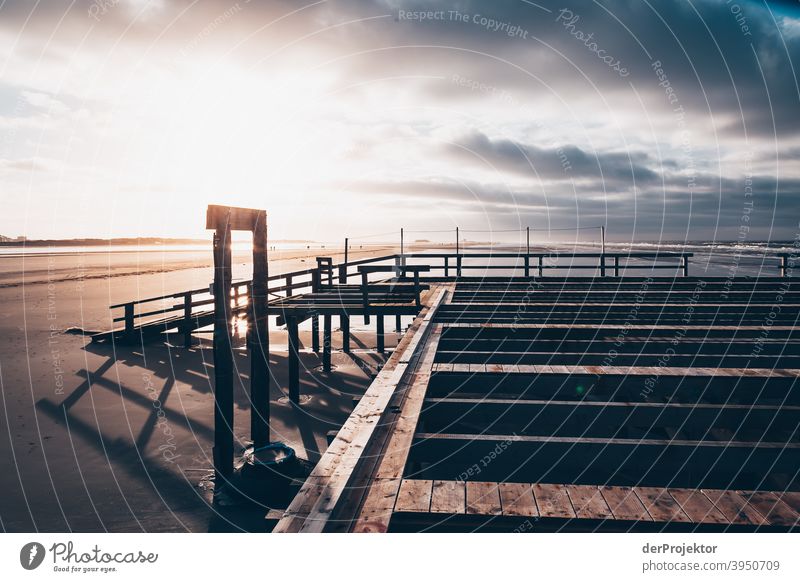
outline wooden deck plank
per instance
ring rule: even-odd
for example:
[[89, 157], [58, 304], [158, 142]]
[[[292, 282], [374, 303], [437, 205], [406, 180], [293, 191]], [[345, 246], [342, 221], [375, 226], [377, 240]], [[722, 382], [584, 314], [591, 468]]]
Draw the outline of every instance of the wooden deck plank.
[[365, 508], [352, 528], [352, 532], [363, 533], [383, 533], [387, 531], [387, 525], [395, 506], [396, 498], [402, 481], [398, 479], [376, 479], [371, 484], [364, 504]]
[[614, 518], [618, 520], [637, 521], [654, 521], [648, 512], [632, 488], [628, 487], [612, 486], [601, 486], [600, 490], [611, 511]]
[[723, 514], [701, 490], [677, 488], [670, 488], [670, 493], [693, 523], [702, 523], [729, 524], [728, 520]]
[[569, 495], [565, 486], [560, 484], [543, 484], [537, 483], [532, 486], [533, 492], [541, 517], [566, 518], [575, 518], [576, 514], [571, 503]]
[[755, 508], [772, 525], [790, 527], [796, 525], [800, 519], [800, 515], [788, 505], [782, 501], [775, 493], [758, 491], [754, 492], [749, 492], [737, 491], [741, 496], [747, 500], [748, 504]]
[[580, 485], [567, 485], [566, 488], [572, 503], [573, 507], [578, 518], [587, 519], [612, 519], [613, 515], [607, 503], [603, 497], [598, 487], [594, 486]]
[[394, 509], [395, 512], [429, 512], [431, 504], [433, 481], [429, 480], [403, 479], [396, 498]]
[[760, 513], [747, 503], [747, 501], [740, 495], [733, 491], [710, 489], [702, 489], [702, 491], [732, 525], [765, 525], [769, 522]]
[[687, 522], [691, 521], [690, 519], [682, 509], [666, 488], [658, 487], [633, 487], [634, 490], [651, 516], [653, 517], [654, 521], [673, 522]]
[[498, 484], [490, 482], [468, 481], [466, 484], [466, 498], [467, 508], [466, 510], [468, 514], [488, 515], [502, 515], [502, 507]]
[[526, 483], [500, 483], [499, 486], [503, 515], [510, 516], [533, 517], [539, 517], [539, 512], [531, 489], [531, 485]]
[[466, 510], [466, 488], [464, 481], [446, 481], [434, 480], [433, 486], [430, 511], [434, 513], [463, 514]]

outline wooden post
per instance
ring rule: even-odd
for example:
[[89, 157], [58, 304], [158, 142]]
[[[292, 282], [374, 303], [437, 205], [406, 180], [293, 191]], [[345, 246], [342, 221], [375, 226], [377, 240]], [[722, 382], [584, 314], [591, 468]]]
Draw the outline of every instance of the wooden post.
[[350, 319], [349, 315], [340, 315], [340, 325], [342, 332], [343, 352], [350, 354]]
[[192, 345], [192, 296], [191, 292], [184, 293], [184, 344], [185, 348], [190, 348]]
[[300, 386], [299, 383], [299, 343], [298, 322], [296, 317], [292, 316], [286, 319], [287, 326], [289, 349], [288, 368], [289, 366], [289, 400], [294, 405], [299, 405]]
[[405, 264], [404, 253], [404, 230], [402, 227], [400, 230], [400, 248], [401, 260], [401, 264]]
[[130, 339], [134, 331], [134, 303], [128, 303], [124, 305], [124, 311], [125, 333], [126, 338]]
[[456, 248], [457, 270], [457, 277], [461, 277], [461, 264], [460, 255], [459, 248], [460, 250], [459, 231], [459, 227], [456, 227]]
[[384, 315], [378, 314], [376, 317], [376, 332], [377, 350], [380, 354], [385, 352], [385, 338], [384, 319]]
[[361, 285], [362, 301], [363, 315], [364, 323], [368, 325], [370, 323], [369, 306], [369, 298], [368, 275], [367, 271], [362, 271], [361, 276]]
[[619, 257], [617, 254], [614, 258], [614, 273], [615, 277], [619, 277]]
[[286, 297], [291, 297], [293, 293], [293, 277], [290, 275], [286, 275], [285, 280], [286, 293]]
[[444, 258], [444, 276], [447, 277], [449, 276], [449, 257], [445, 255]]
[[780, 254], [780, 264], [779, 268], [780, 272], [780, 277], [786, 277], [787, 275], [787, 256], [786, 254], [782, 254], [781, 256]]
[[414, 288], [415, 300], [415, 304], [418, 309], [421, 308], [421, 301], [420, 276], [418, 270], [414, 270], [413, 276]]
[[213, 454], [215, 470], [218, 480], [216, 485], [220, 486], [231, 476], [233, 469], [234, 438], [233, 433], [233, 367], [230, 330], [231, 258], [231, 234], [230, 221], [223, 226], [218, 224], [214, 238], [214, 292], [215, 312], [213, 341], [214, 349], [214, 373], [215, 377], [214, 390], [215, 406], [214, 421], [215, 425]]
[[539, 255], [538, 260], [538, 271], [539, 277], [543, 277], [543, 255]]
[[395, 321], [396, 325], [395, 324], [396, 332], [399, 332], [398, 333], [402, 331], [402, 316], [400, 315], [396, 315]]
[[529, 261], [530, 256], [526, 254], [524, 258], [524, 275], [527, 279], [530, 275], [530, 271], [529, 266], [530, 268]]
[[345, 238], [344, 249], [344, 263], [339, 266], [339, 284], [347, 284], [348, 280], [348, 263], [349, 261], [348, 256], [349, 238]]
[[[248, 355], [251, 364], [250, 377], [251, 415], [251, 436], [255, 449], [270, 444], [270, 402], [269, 398], [270, 388], [269, 359], [268, 297], [268, 245], [266, 212], [258, 214], [253, 227], [253, 277], [250, 289], [248, 314], [250, 318], [248, 329]], [[291, 288], [291, 278], [287, 278], [287, 285]]]
[[332, 316], [326, 313], [323, 317], [323, 369], [326, 373], [331, 371], [332, 329]]
[[688, 278], [689, 274], [689, 261], [688, 256], [684, 255], [683, 256], [683, 276]]
[[319, 315], [312, 315], [311, 320], [312, 344], [312, 350], [315, 354], [320, 352], [319, 325]]
[[530, 229], [529, 225], [526, 229], [526, 245], [525, 268], [525, 277], [528, 278], [530, 277]]
[[601, 254], [600, 261], [600, 275], [605, 278], [606, 272], [605, 254]]

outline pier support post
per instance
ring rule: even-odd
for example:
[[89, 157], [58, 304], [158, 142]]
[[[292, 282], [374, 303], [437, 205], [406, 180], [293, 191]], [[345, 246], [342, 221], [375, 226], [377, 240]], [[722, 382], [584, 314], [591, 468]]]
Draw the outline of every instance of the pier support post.
[[312, 347], [312, 351], [315, 353], [320, 353], [319, 324], [319, 316], [314, 314], [311, 318]]
[[[268, 296], [267, 214], [263, 212], [258, 215], [253, 226], [253, 278], [251, 283], [248, 310], [249, 319], [248, 332], [248, 356], [251, 363], [250, 378], [251, 412], [251, 436], [255, 449], [270, 444], [270, 403], [269, 398], [270, 386], [269, 361]], [[286, 283], [291, 285], [290, 280]]]
[[614, 259], [614, 275], [615, 277], [619, 277], [619, 256], [615, 256]]
[[342, 341], [343, 347], [342, 349], [344, 353], [350, 353], [350, 319], [349, 315], [340, 315], [340, 326], [342, 333]]
[[299, 405], [300, 388], [299, 383], [299, 341], [298, 322], [296, 317], [290, 317], [286, 319], [287, 324], [289, 351], [288, 363], [289, 381], [288, 389], [289, 391], [289, 400], [294, 405]]
[[384, 320], [384, 316], [380, 314], [376, 316], [376, 335], [377, 351], [381, 354], [385, 352], [385, 337]]
[[233, 308], [238, 307], [239, 285], [235, 289], [234, 305], [232, 305], [232, 263], [231, 234], [233, 230], [251, 231], [253, 238], [253, 280], [250, 287], [247, 314], [248, 320], [247, 349], [251, 364], [250, 379], [251, 401], [251, 433], [255, 448], [269, 443], [269, 385], [268, 291], [267, 220], [266, 211], [213, 205], [207, 208], [206, 228], [215, 230], [213, 247], [214, 269], [214, 327], [213, 344], [215, 381], [214, 386], [215, 409], [214, 414], [214, 444], [213, 457], [218, 486], [222, 486], [233, 473], [234, 438], [233, 425], [234, 420], [232, 335], [231, 328]]
[[689, 261], [688, 257], [684, 254], [682, 264], [683, 262], [683, 276], [688, 278], [689, 274]]
[[449, 257], [445, 255], [444, 260], [444, 276], [447, 277], [449, 276]]
[[606, 258], [604, 253], [601, 253], [600, 260], [600, 274], [601, 278], [606, 276], [606, 264], [605, 260]]
[[323, 353], [323, 368], [324, 372], [329, 373], [331, 369], [332, 333], [331, 334], [332, 320], [332, 316], [326, 313], [323, 317], [323, 347], [322, 345]]
[[402, 332], [402, 316], [400, 315], [396, 315], [395, 324], [396, 322], [395, 328], [398, 333]]
[[128, 303], [124, 305], [124, 311], [125, 333], [126, 340], [131, 339], [134, 331], [134, 303]]
[[184, 345], [185, 348], [190, 348], [192, 345], [192, 296], [191, 292], [184, 293], [184, 321], [183, 325]]
[[231, 230], [229, 221], [222, 225], [217, 225], [214, 237], [214, 293], [215, 313], [213, 338], [215, 383], [214, 388], [215, 409], [214, 414], [214, 446], [213, 455], [215, 471], [220, 485], [230, 477], [233, 471], [233, 368], [230, 329], [230, 299], [232, 275], [231, 268]]
[[541, 254], [538, 258], [538, 273], [539, 277], [543, 277], [543, 257]]

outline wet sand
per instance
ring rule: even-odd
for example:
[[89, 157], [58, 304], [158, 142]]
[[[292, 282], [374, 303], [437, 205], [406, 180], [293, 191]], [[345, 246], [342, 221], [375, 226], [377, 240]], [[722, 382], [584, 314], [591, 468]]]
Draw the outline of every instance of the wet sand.
[[[143, 346], [95, 345], [82, 335], [64, 332], [71, 329], [106, 330], [111, 326], [108, 304], [206, 286], [212, 275], [207, 257], [144, 261], [139, 255], [111, 257], [112, 269], [100, 263], [110, 257], [94, 256], [53, 262], [51, 257], [26, 258], [25, 277], [9, 274], [17, 265], [5, 263], [5, 286], [0, 287], [0, 380], [2, 387], [0, 442], [4, 471], [0, 472], [0, 527], [6, 531], [200, 531], [237, 529], [243, 525], [224, 513], [212, 511], [207, 483], [212, 468], [213, 402], [209, 373], [214, 374], [209, 332], [196, 334], [200, 344], [188, 350], [155, 342]], [[368, 349], [374, 347], [374, 335], [353, 318], [353, 354], [333, 353], [334, 373], [321, 373], [317, 356], [308, 350], [302, 351], [301, 393], [312, 398], [296, 411], [285, 402], [287, 341], [282, 329], [271, 332], [273, 438], [293, 446], [299, 456], [314, 462], [326, 448], [326, 432], [338, 429], [353, 408], [352, 398], [363, 393], [370, 380], [369, 372], [383, 360]], [[246, 390], [249, 365], [244, 349], [234, 357], [243, 382], [236, 387], [235, 434], [242, 446], [249, 437], [249, 401]], [[302, 269], [321, 251], [272, 253], [271, 274]], [[353, 258], [394, 252], [388, 248], [350, 251]], [[239, 253], [237, 268], [242, 278], [250, 267], [246, 254]], [[396, 334], [387, 334], [387, 348], [396, 344]], [[311, 346], [308, 332], [300, 335], [304, 346]], [[339, 348], [340, 336], [334, 332], [334, 349]], [[264, 514], [257, 512], [256, 529]]]

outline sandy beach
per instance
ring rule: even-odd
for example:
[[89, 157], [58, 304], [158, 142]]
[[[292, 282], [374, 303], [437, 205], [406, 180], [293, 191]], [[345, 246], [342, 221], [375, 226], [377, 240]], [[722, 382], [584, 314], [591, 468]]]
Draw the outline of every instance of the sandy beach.
[[[10, 446], [3, 446], [5, 471], [0, 473], [2, 529], [13, 531], [183, 531], [235, 530], [243, 526], [240, 520], [211, 509], [208, 479], [212, 474], [213, 400], [209, 377], [213, 364], [209, 333], [198, 332], [199, 345], [190, 349], [171, 347], [160, 341], [138, 346], [96, 345], [75, 330], [97, 331], [111, 329], [109, 304], [207, 286], [211, 278], [210, 253], [130, 252], [3, 257], [0, 290], [0, 375], [2, 386], [2, 438], [10, 438]], [[287, 339], [281, 328], [273, 329], [271, 336], [273, 438], [294, 447], [299, 457], [315, 462], [326, 447], [326, 432], [338, 429], [353, 408], [353, 397], [361, 394], [382, 358], [372, 352], [375, 336], [353, 319], [353, 351], [348, 355], [333, 351], [334, 373], [321, 373], [318, 358], [309, 348], [302, 351], [301, 391], [307, 400], [298, 412], [285, 402]], [[249, 437], [249, 401], [246, 390], [249, 365], [244, 349], [236, 351], [235, 363], [242, 379], [236, 390], [236, 438], [244, 445]], [[321, 249], [272, 252], [270, 266], [272, 274], [307, 268]], [[352, 259], [393, 253], [391, 246], [350, 250]], [[245, 277], [251, 268], [247, 252], [236, 252], [236, 277]], [[396, 334], [387, 334], [387, 348], [396, 344]], [[304, 347], [310, 345], [308, 332], [300, 334]], [[340, 334], [334, 333], [334, 351], [340, 348]], [[341, 251], [327, 254], [341, 261]]]

